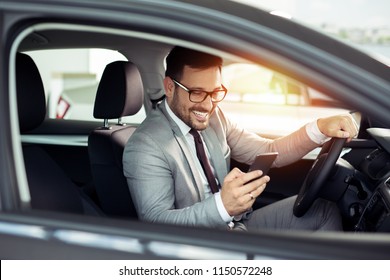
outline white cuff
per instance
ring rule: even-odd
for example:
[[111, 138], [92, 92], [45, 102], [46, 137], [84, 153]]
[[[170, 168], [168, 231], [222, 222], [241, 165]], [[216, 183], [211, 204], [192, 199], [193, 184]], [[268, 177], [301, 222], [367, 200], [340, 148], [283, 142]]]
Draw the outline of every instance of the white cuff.
[[319, 129], [317, 124], [317, 120], [314, 121], [309, 123], [305, 126], [307, 134], [312, 141], [320, 145], [329, 140], [330, 138], [323, 134]]
[[222, 199], [220, 193], [221, 192], [218, 192], [214, 194], [215, 199], [218, 211], [222, 219], [227, 223], [231, 222], [233, 219], [234, 218], [230, 216], [226, 210], [223, 204]]

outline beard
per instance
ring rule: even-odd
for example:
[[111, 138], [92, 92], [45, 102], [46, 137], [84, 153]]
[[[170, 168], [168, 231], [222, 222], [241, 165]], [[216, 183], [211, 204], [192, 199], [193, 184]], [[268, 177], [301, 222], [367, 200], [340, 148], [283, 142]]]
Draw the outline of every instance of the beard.
[[214, 112], [216, 105], [213, 104], [211, 110], [206, 108], [202, 103], [193, 103], [194, 106], [186, 107], [181, 104], [179, 99], [177, 95], [171, 100], [171, 102], [169, 105], [171, 109], [179, 119], [181, 119], [184, 123], [190, 127], [199, 131], [206, 129], [208, 127], [211, 114]]

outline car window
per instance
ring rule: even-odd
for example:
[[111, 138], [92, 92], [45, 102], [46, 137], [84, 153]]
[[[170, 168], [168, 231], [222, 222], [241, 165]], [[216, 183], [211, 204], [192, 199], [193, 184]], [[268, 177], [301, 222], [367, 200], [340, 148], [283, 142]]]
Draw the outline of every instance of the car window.
[[259, 134], [275, 137], [285, 135], [299, 128], [308, 122], [318, 118], [343, 113], [347, 113], [350, 111], [345, 108], [341, 104], [322, 93], [298, 81], [262, 66], [249, 63], [233, 63], [223, 67], [222, 71], [223, 75], [223, 82], [229, 91], [224, 101], [220, 103], [220, 107], [235, 121], [245, 128]]
[[230, 0], [266, 10], [275, 15], [283, 17], [315, 29], [320, 32], [338, 39], [362, 51], [386, 65], [390, 65], [390, 39], [389, 32], [390, 21], [388, 16], [389, 4], [390, 2], [386, 0], [377, 0], [373, 2], [367, 1], [358, 1], [350, 0], [341, 2], [336, 0], [319, 0], [314, 2], [306, 0], [286, 1], [280, 0], [276, 1], [260, 0]]
[[[127, 58], [120, 53], [116, 51], [105, 49], [58, 49], [56, 50], [44, 50], [27, 52], [34, 60], [41, 74], [45, 90], [47, 107], [47, 117], [57, 119], [86, 120], [96, 120], [93, 116], [93, 112], [95, 97], [100, 79], [106, 65], [113, 61], [120, 60], [127, 61]], [[121, 121], [132, 123], [140, 123], [146, 116], [144, 108], [142, 108], [136, 115], [125, 117]]]
[[227, 96], [227, 100], [236, 101], [247, 103], [271, 104], [276, 105], [304, 105], [308, 103], [307, 96], [307, 88], [303, 85], [278, 73], [258, 65], [246, 63], [234, 63], [223, 68], [224, 83], [229, 89], [229, 95]]

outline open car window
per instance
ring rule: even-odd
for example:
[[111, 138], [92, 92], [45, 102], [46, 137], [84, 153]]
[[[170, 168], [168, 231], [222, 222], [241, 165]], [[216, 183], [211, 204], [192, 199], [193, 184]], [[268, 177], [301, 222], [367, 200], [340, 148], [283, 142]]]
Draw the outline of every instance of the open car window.
[[286, 135], [298, 129], [310, 121], [323, 117], [340, 114], [348, 114], [351, 110], [341, 103], [310, 87], [303, 83], [277, 72], [257, 64], [237, 62], [222, 67], [223, 83], [229, 91], [225, 99], [219, 106], [235, 121], [244, 128], [256, 133], [274, 138], [275, 137]]
[[[95, 98], [99, 82], [106, 65], [114, 61], [127, 61], [127, 58], [119, 52], [106, 49], [87, 48], [83, 49], [60, 49], [31, 51], [25, 53], [31, 56], [36, 63], [41, 75], [45, 89], [47, 109], [47, 118], [58, 119], [90, 121], [96, 121], [93, 114]], [[123, 122], [139, 124], [147, 116], [143, 107], [139, 112], [132, 116], [127, 116], [122, 119]], [[56, 64], [51, 62], [56, 60]]]

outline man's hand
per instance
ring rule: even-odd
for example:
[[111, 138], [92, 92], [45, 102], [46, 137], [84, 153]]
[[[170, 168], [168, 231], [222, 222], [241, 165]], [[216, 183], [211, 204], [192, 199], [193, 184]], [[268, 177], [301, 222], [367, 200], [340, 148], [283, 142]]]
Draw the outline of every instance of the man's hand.
[[351, 141], [358, 133], [358, 127], [355, 121], [351, 115], [339, 115], [326, 118], [321, 118], [317, 120], [317, 124], [320, 131], [325, 135], [329, 137], [348, 138], [347, 142]]
[[242, 172], [238, 168], [234, 168], [233, 170], [228, 173], [224, 180], [223, 185], [221, 189], [221, 198], [225, 208], [229, 214], [229, 215], [234, 216], [241, 214], [251, 208], [256, 198], [262, 193], [270, 179], [269, 176], [264, 176], [260, 178], [249, 183], [248, 182], [262, 175], [262, 171], [258, 170], [246, 173]]

